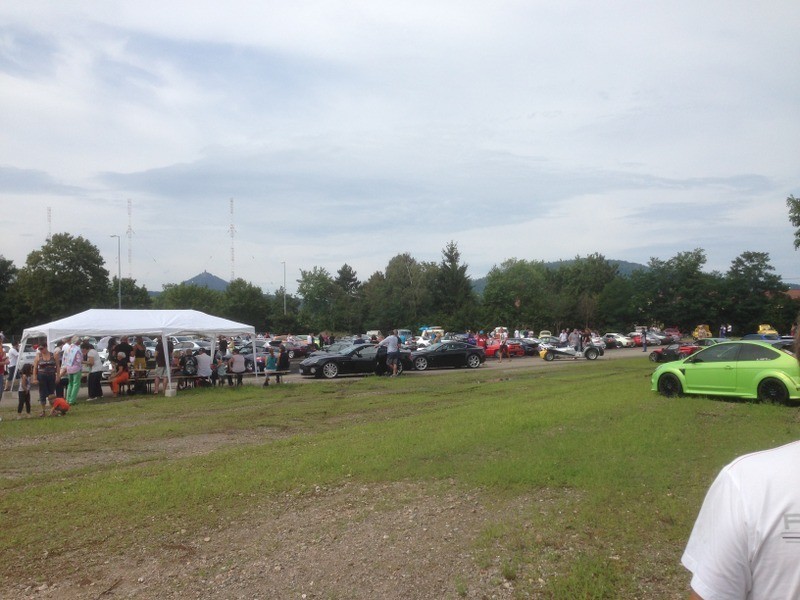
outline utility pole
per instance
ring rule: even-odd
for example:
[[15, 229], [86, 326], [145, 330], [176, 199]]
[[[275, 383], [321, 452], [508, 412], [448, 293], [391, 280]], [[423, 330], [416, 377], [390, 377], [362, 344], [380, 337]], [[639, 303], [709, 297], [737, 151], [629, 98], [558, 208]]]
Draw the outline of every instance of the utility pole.
[[121, 235], [110, 235], [111, 238], [117, 238], [118, 246], [118, 305], [118, 309], [122, 309], [122, 303], [121, 280]]
[[287, 314], [286, 301], [286, 261], [282, 261], [283, 269], [283, 310], [285, 316]]

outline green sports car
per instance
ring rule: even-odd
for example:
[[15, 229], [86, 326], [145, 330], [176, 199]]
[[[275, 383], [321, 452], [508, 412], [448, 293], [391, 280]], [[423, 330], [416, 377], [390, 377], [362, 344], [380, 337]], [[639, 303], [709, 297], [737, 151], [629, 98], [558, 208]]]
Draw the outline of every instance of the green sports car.
[[685, 394], [715, 395], [735, 397], [780, 403], [800, 399], [800, 368], [794, 354], [786, 350], [777, 348], [768, 342], [744, 341], [719, 343], [704, 349], [682, 360], [665, 364], [657, 368], [651, 377], [651, 389], [669, 397]]

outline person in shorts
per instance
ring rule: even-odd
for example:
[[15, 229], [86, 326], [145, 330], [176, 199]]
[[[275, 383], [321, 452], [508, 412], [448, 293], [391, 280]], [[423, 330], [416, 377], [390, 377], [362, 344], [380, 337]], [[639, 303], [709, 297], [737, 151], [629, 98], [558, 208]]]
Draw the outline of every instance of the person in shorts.
[[400, 359], [400, 341], [397, 335], [397, 330], [393, 330], [392, 333], [379, 343], [377, 347], [386, 346], [387, 350], [387, 354], [386, 365], [392, 370], [392, 377], [397, 376], [398, 366]]

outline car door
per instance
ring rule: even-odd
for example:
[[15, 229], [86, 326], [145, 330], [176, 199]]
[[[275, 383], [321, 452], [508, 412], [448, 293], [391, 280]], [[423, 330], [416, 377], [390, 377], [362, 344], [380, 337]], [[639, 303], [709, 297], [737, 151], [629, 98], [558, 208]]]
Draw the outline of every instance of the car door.
[[776, 350], [756, 344], [743, 344], [738, 357], [737, 363], [736, 394], [756, 396], [757, 392], [757, 388], [760, 377], [764, 370], [770, 368], [772, 362], [780, 358], [781, 354]]
[[352, 353], [350, 359], [346, 364], [347, 372], [354, 373], [374, 373], [377, 356], [377, 347], [373, 346], [366, 346]]
[[442, 345], [437, 352], [438, 366], [444, 366], [453, 367], [465, 364], [465, 351], [462, 345], [454, 342], [447, 342], [442, 344]]
[[712, 346], [696, 353], [682, 363], [681, 370], [685, 377], [687, 392], [694, 393], [733, 394], [736, 388], [737, 382], [737, 358], [742, 344], [736, 343], [725, 343]]

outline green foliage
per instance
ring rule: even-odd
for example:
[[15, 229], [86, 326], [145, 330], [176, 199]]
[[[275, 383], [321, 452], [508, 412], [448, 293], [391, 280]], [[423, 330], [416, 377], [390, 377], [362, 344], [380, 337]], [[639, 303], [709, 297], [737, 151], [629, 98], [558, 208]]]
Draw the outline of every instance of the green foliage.
[[32, 252], [27, 256], [26, 265], [18, 272], [17, 281], [19, 297], [23, 304], [29, 325], [66, 316], [92, 308], [108, 306], [111, 295], [108, 272], [104, 266], [104, 262], [97, 247], [81, 236], [75, 237], [67, 233], [54, 234], [40, 249]]
[[224, 292], [212, 290], [205, 287], [190, 284], [182, 283], [180, 284], [168, 284], [163, 287], [163, 291], [154, 302], [155, 308], [164, 309], [191, 309], [213, 314], [220, 314], [224, 303]]
[[334, 280], [332, 314], [330, 323], [326, 326], [331, 330], [342, 332], [358, 332], [363, 331], [363, 294], [362, 285], [352, 267], [345, 263], [337, 272], [337, 276]]
[[533, 329], [545, 322], [549, 322], [553, 312], [553, 296], [548, 293], [547, 282], [547, 272], [542, 262], [511, 259], [504, 262], [498, 267], [494, 266], [488, 275], [483, 300], [484, 323], [514, 327], [517, 323]]
[[[136, 279], [126, 278], [122, 278], [121, 283], [121, 302], [122, 308], [129, 309], [150, 309], [154, 303], [145, 286], [136, 286]], [[114, 276], [111, 281], [112, 300], [108, 307], [115, 308], [119, 306], [119, 293], [120, 289], [117, 276]]]
[[473, 291], [471, 279], [467, 274], [468, 265], [460, 263], [460, 253], [455, 242], [451, 240], [442, 251], [442, 261], [440, 262], [433, 278], [432, 298], [437, 311], [433, 320], [447, 330], [462, 331], [474, 327], [477, 307], [476, 297]]
[[[757, 331], [758, 324], [764, 321], [776, 299], [783, 300], [784, 292], [786, 288], [780, 277], [776, 275], [770, 262], [768, 253], [747, 251], [733, 260], [725, 281], [730, 306], [726, 315], [728, 321], [737, 323], [740, 331], [748, 332]], [[784, 298], [787, 304], [791, 303], [788, 298]], [[776, 320], [775, 327], [781, 322]]]
[[252, 325], [259, 331], [264, 328], [268, 310], [268, 302], [260, 288], [239, 278], [230, 282], [223, 296], [221, 314], [226, 318], [242, 323]]
[[796, 228], [795, 231], [794, 248], [796, 249], [800, 248], [800, 198], [796, 198], [791, 194], [786, 200], [787, 207], [789, 211], [789, 219], [791, 224]]
[[334, 304], [334, 293], [335, 283], [329, 272], [325, 269], [315, 266], [311, 271], [301, 270], [301, 277], [298, 281], [298, 293], [303, 299], [300, 310], [299, 317], [299, 322], [311, 332], [318, 332], [329, 326], [333, 312]]
[[721, 309], [726, 303], [722, 276], [718, 273], [706, 273], [701, 270], [706, 262], [705, 252], [700, 248], [693, 251], [681, 252], [671, 259], [664, 261], [653, 257], [648, 264], [649, 271], [636, 271], [631, 278], [633, 293], [631, 301], [639, 323], [663, 323], [668, 326], [675, 325], [685, 330], [689, 330], [699, 323], [719, 323]]
[[20, 310], [21, 300], [19, 296], [19, 288], [16, 284], [18, 270], [11, 260], [6, 259], [0, 255], [0, 330], [10, 334], [13, 332], [21, 331], [25, 325], [23, 318], [23, 314]]

